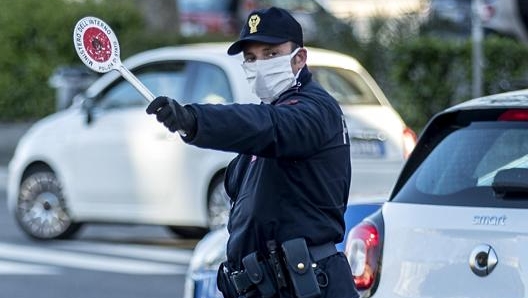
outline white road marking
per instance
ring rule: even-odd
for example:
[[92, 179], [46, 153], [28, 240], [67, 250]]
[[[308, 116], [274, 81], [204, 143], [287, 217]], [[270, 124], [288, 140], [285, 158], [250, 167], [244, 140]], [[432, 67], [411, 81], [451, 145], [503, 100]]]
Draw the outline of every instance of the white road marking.
[[7, 261], [0, 260], [0, 275], [47, 275], [60, 274], [61, 270], [59, 268], [50, 266], [37, 265], [21, 263], [17, 262]]
[[144, 274], [155, 275], [178, 275], [185, 274], [187, 270], [187, 266], [178, 264], [166, 264], [152, 261], [129, 259], [120, 257], [100, 255], [81, 252], [74, 252], [45, 248], [11, 244], [7, 243], [0, 243], [0, 259], [7, 259], [13, 261], [20, 261], [28, 263], [32, 263], [72, 268], [118, 273], [127, 274], [135, 274], [140, 275]]
[[143, 245], [118, 244], [93, 243], [77, 241], [64, 241], [62, 242], [54, 242], [54, 245], [50, 248], [55, 248], [71, 250], [84, 252], [135, 258], [163, 262], [168, 262], [182, 264], [189, 264], [192, 255], [192, 251], [173, 248], [166, 248]]

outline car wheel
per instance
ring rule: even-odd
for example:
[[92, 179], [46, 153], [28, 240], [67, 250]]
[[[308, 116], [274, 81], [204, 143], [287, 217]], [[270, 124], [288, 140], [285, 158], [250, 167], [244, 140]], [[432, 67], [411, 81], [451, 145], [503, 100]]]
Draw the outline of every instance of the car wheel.
[[214, 230], [222, 227], [226, 225], [229, 217], [230, 207], [230, 200], [225, 190], [224, 183], [224, 175], [218, 175], [212, 182], [209, 188], [208, 197], [208, 225], [211, 230]]
[[55, 239], [64, 239], [71, 238], [79, 229], [81, 225], [72, 221], [67, 209], [62, 191], [61, 185], [54, 173], [47, 171], [40, 171], [31, 174], [26, 177], [21, 184], [19, 197], [17, 203], [15, 215], [18, 223], [25, 232], [31, 237], [42, 240]]
[[203, 237], [208, 231], [208, 228], [194, 227], [170, 226], [168, 227], [168, 228], [170, 232], [184, 239], [199, 239]]

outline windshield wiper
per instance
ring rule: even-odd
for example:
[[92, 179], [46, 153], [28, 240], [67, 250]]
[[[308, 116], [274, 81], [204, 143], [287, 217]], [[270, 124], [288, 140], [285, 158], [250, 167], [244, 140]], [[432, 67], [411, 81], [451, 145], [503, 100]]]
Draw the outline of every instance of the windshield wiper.
[[512, 198], [528, 199], [528, 169], [524, 168], [510, 168], [498, 171], [494, 178], [492, 185], [491, 185], [496, 195], [505, 198], [505, 197]]

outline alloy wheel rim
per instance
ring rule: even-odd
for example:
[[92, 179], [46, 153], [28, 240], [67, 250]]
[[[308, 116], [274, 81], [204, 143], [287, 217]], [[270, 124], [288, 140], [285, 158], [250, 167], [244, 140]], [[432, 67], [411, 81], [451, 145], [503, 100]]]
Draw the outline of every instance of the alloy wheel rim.
[[71, 223], [70, 219], [62, 206], [60, 198], [56, 195], [50, 192], [44, 192], [35, 197], [34, 201], [27, 201], [22, 203], [19, 208], [22, 223], [34, 234], [46, 238], [56, 236], [63, 232]]

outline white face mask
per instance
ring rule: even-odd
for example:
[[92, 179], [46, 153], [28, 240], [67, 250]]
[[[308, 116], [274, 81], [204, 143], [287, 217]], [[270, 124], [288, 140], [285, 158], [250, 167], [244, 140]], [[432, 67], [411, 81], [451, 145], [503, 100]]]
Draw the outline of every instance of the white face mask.
[[247, 79], [253, 92], [265, 103], [270, 103], [277, 99], [282, 93], [296, 84], [296, 75], [292, 73], [291, 59], [296, 55], [300, 48], [298, 48], [290, 54], [264, 60], [255, 60], [257, 61], [242, 64], [243, 69], [245, 70]]

